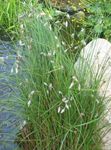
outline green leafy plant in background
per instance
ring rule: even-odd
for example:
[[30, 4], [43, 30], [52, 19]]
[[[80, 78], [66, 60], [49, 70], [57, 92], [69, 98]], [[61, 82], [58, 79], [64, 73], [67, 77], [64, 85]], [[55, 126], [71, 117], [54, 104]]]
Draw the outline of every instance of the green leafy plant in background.
[[89, 5], [88, 4], [87, 11], [91, 14], [86, 18], [87, 22], [86, 20], [87, 27], [88, 26], [92, 29], [93, 35], [95, 34], [106, 39], [110, 41], [111, 39], [111, 20], [110, 22], [111, 18], [110, 20], [111, 16], [111, 1], [103, 0], [99, 0], [101, 1], [96, 1]]
[[[70, 16], [67, 9], [66, 9], [63, 13], [60, 8], [60, 11], [56, 17], [53, 17], [55, 21], [53, 25], [57, 25], [60, 29], [62, 37], [63, 43], [69, 51], [77, 52], [81, 50], [81, 48], [94, 38], [97, 37], [101, 37], [106, 39], [110, 41], [111, 37], [110, 30], [111, 26], [110, 17], [110, 10], [111, 6], [110, 1], [103, 1], [105, 0], [98, 1], [96, 0], [90, 1], [81, 0], [80, 3], [81, 3], [80, 8], [82, 8], [82, 10], [79, 10], [76, 6], [76, 9], [74, 9], [75, 13], [74, 11]], [[72, 9], [73, 10], [73, 5], [75, 8], [75, 4], [74, 3], [70, 1], [70, 6]], [[61, 9], [61, 6], [60, 7]]]

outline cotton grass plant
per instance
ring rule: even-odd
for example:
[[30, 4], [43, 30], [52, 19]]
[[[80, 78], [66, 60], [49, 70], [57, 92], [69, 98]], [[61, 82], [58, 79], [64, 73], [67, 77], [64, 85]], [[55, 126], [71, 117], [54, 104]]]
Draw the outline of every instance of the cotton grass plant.
[[[99, 96], [99, 90], [103, 72], [99, 72], [99, 76], [93, 73], [90, 65], [83, 60], [79, 65], [79, 68], [75, 63], [75, 58], [68, 53], [61, 44], [61, 42], [58, 36], [58, 29], [52, 29], [48, 20], [47, 15], [39, 13], [39, 14], [25, 20], [25, 34], [22, 40], [24, 44], [19, 50], [19, 56], [18, 63], [19, 65], [16, 78], [17, 86], [19, 90], [20, 94], [17, 101], [21, 103], [23, 108], [22, 116], [24, 120], [22, 128], [20, 130], [21, 136], [19, 136], [19, 142], [22, 146], [30, 150], [34, 149], [41, 150], [100, 150], [102, 145], [102, 139], [101, 135], [102, 127], [100, 124], [103, 118], [104, 112], [104, 105], [103, 100], [104, 98]], [[92, 57], [90, 57], [90, 64]]]

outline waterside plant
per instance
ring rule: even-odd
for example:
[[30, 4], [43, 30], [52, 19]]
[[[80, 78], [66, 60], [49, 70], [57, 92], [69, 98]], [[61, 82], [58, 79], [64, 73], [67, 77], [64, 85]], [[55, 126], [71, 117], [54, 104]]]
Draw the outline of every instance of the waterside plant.
[[100, 97], [99, 92], [100, 84], [102, 77], [103, 72], [99, 72], [100, 74], [99, 76], [95, 75], [92, 71], [89, 64], [84, 61], [78, 65], [79, 67], [76, 66], [74, 56], [70, 55], [61, 43], [59, 38], [57, 29], [52, 29], [46, 15], [39, 12], [38, 17], [32, 17], [25, 21], [25, 35], [23, 39], [23, 44], [19, 51], [16, 69], [17, 77], [17, 86], [20, 92], [20, 96], [17, 101], [22, 103], [24, 118], [23, 126], [21, 130], [21, 136], [19, 136], [19, 144], [21, 143], [22, 147], [26, 147], [30, 150], [34, 149], [45, 150], [58, 150], [56, 149], [65, 150], [88, 150], [101, 149], [102, 143], [102, 138], [101, 134], [103, 126], [100, 125], [104, 115], [104, 106], [103, 97]]

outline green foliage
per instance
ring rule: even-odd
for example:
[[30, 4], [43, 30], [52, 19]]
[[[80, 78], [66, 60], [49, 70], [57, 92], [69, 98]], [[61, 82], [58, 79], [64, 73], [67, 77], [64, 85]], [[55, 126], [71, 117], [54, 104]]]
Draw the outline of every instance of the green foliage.
[[103, 0], [99, 0], [101, 1], [96, 1], [90, 5], [88, 5], [87, 10], [88, 11], [90, 15], [86, 18], [86, 22], [87, 26], [88, 26], [92, 29], [93, 35], [96, 34], [100, 35], [99, 36], [109, 40], [110, 42], [111, 38], [111, 20], [110, 22], [111, 18], [111, 1]]
[[16, 32], [18, 27], [18, 16], [20, 13], [22, 8], [21, 7], [21, 1], [19, 0], [4, 0], [6, 1], [0, 0], [0, 27], [1, 27], [0, 31], [2, 32], [3, 30], [7, 32], [13, 31]]
[[[69, 55], [66, 50], [61, 44], [61, 41], [58, 37], [58, 28], [53, 31], [48, 20], [47, 15], [43, 16], [43, 12], [38, 13], [38, 17], [34, 16], [25, 21], [25, 34], [23, 39], [24, 47], [19, 49], [19, 57], [22, 56], [22, 61], [19, 60], [19, 68], [17, 78], [17, 85], [19, 89], [20, 93], [20, 97], [18, 98], [18, 102], [22, 102], [22, 107], [24, 107], [24, 118], [27, 123], [25, 127], [27, 128], [28, 132], [24, 138], [23, 145], [26, 143], [25, 138], [28, 137], [29, 150], [36, 148], [41, 150], [44, 149], [53, 150], [51, 149], [58, 150], [56, 149], [64, 150], [68, 149], [73, 150], [88, 150], [101, 149], [101, 145], [100, 128], [98, 125], [103, 115], [104, 109], [103, 99], [99, 97], [98, 93], [100, 78], [93, 74], [88, 64], [83, 62], [79, 67], [75, 67], [75, 63], [73, 55]], [[89, 80], [86, 78], [89, 77]], [[29, 142], [34, 141], [36, 142]]]
[[19, 32], [20, 18], [24, 18], [27, 13], [32, 9], [32, 7], [36, 6], [38, 1], [34, 2], [32, 1], [34, 0], [21, 1], [23, 0], [0, 0], [0, 34], [2, 35], [7, 34], [12, 37], [16, 37], [19, 36]]

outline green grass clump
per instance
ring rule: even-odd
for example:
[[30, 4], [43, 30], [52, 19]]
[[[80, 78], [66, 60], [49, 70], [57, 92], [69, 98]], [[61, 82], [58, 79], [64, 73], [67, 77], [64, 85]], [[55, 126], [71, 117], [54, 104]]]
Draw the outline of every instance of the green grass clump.
[[21, 12], [22, 7], [21, 2], [20, 0], [5, 0], [7, 1], [0, 0], [0, 25], [1, 29], [0, 29], [1, 31], [0, 32], [11, 32], [11, 31], [15, 32], [17, 31], [18, 23], [18, 16]]
[[58, 34], [57, 30], [53, 31], [51, 27], [46, 15], [40, 12], [38, 16], [30, 18], [25, 21], [25, 33], [23, 41], [26, 44], [19, 51], [19, 57], [22, 56], [21, 61], [19, 61], [18, 73], [17, 78], [17, 83], [20, 93], [20, 97], [18, 98], [18, 102], [21, 102], [24, 109], [23, 115], [26, 122], [26, 126], [24, 126], [28, 129], [24, 131], [24, 129], [20, 132], [25, 132], [22, 146], [26, 144], [28, 145], [28, 149], [31, 150], [34, 148], [40, 150], [100, 150], [102, 145], [102, 140], [100, 135], [101, 131], [100, 123], [103, 116], [104, 109], [103, 100], [104, 99], [99, 96], [98, 92], [102, 76], [101, 72], [99, 76], [95, 75], [91, 70], [90, 66], [86, 63], [82, 62], [79, 66], [75, 65], [74, 57], [69, 54], [64, 48], [61, 44]]
[[19, 0], [4, 0], [6, 1], [0, 0], [0, 36], [4, 36], [4, 34], [8, 36], [12, 39], [13, 38], [17, 38], [19, 35], [19, 29], [21, 28], [19, 28], [21, 20], [22, 19], [24, 19], [29, 12], [30, 14], [31, 8], [33, 11], [34, 7], [38, 4], [38, 1], [34, 2], [36, 1], [30, 0], [25, 1]]

